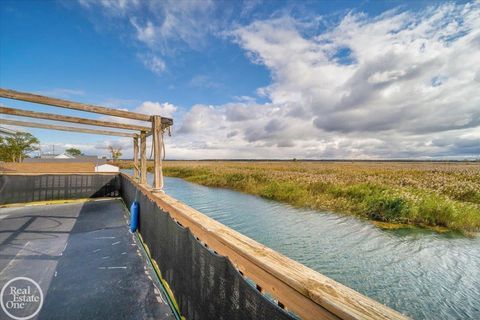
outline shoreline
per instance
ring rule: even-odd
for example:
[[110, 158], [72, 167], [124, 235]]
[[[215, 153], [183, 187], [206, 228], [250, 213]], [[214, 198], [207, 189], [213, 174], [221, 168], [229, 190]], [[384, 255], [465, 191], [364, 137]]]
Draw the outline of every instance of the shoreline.
[[[299, 162], [282, 163], [262, 162], [227, 162], [166, 161], [163, 168], [165, 176], [181, 178], [204, 186], [225, 188], [285, 203], [302, 208], [331, 211], [337, 213], [355, 216], [369, 220], [378, 227], [384, 229], [399, 229], [411, 226], [429, 229], [439, 233], [451, 232], [459, 232], [467, 236], [476, 235], [480, 229], [480, 166], [473, 164], [469, 165], [402, 163], [387, 164], [383, 163], [310, 164]], [[123, 168], [131, 168], [131, 162], [123, 161], [117, 165]], [[448, 182], [442, 182], [457, 193], [449, 194], [450, 189], [436, 185], [444, 180]], [[456, 190], [457, 184], [459, 189], [468, 185], [473, 189]]]

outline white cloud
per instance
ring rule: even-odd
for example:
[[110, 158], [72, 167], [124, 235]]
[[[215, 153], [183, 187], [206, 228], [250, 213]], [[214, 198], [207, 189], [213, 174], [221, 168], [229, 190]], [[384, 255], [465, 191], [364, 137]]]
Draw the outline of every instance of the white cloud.
[[[313, 16], [307, 22], [285, 15], [241, 25], [220, 34], [226, 35], [243, 49], [252, 62], [265, 66], [271, 73], [272, 81], [268, 86], [258, 89], [256, 94], [267, 99], [268, 103], [257, 103], [255, 97], [233, 98], [233, 102], [217, 106], [195, 104], [187, 113], [179, 113], [175, 106], [145, 102], [143, 108], [153, 108], [162, 113], [175, 115], [175, 136], [167, 141], [167, 153], [173, 158], [328, 158], [455, 157], [478, 156], [480, 141], [480, 54], [480, 1], [464, 4], [444, 3], [416, 12], [395, 9], [374, 17], [361, 13], [351, 12], [342, 17], [338, 23], [326, 22], [327, 28], [319, 28], [317, 21], [327, 21], [329, 17]], [[140, 59], [153, 72], [160, 74], [167, 68], [162, 58], [185, 46], [194, 49], [203, 47], [207, 37], [225, 27], [226, 23], [210, 18], [217, 5], [212, 2], [151, 2], [109, 1], [100, 4], [104, 10], [113, 10], [111, 15], [124, 17], [131, 26], [137, 41], [145, 45], [152, 54], [139, 54]], [[200, 75], [189, 84], [206, 87], [211, 80]]]
[[[120, 110], [125, 110], [148, 115], [159, 115], [163, 117], [171, 118], [175, 118], [175, 115], [178, 109], [178, 107], [168, 102], [161, 103], [159, 102], [145, 101], [134, 108], [116, 108]], [[141, 121], [130, 119], [120, 118], [112, 116], [103, 116], [98, 119], [105, 121], [120, 122], [124, 123], [140, 125], [145, 126], [149, 126], [148, 122]], [[109, 107], [115, 107], [114, 105]]]
[[95, 23], [99, 25], [104, 24], [105, 20], [112, 25], [114, 25], [116, 30], [122, 30], [124, 24], [128, 26], [127, 29], [133, 31], [133, 38], [140, 44], [146, 47], [138, 50], [141, 60], [148, 69], [157, 74], [161, 74], [166, 68], [165, 57], [173, 55], [183, 48], [192, 49], [199, 49], [203, 48], [209, 35], [219, 28], [220, 21], [210, 18], [216, 9], [216, 3], [212, 0], [194, 1], [178, 1], [174, 0], [154, 1], [126, 0], [78, 0], [81, 7], [92, 12], [99, 10], [103, 14], [102, 19], [95, 18]]
[[192, 48], [198, 48], [203, 42], [208, 32], [215, 28], [216, 23], [211, 17], [215, 7], [215, 3], [211, 0], [199, 1], [183, 1], [167, 0], [169, 1], [156, 2], [156, 5], [152, 12], [159, 12], [156, 16], [159, 42], [165, 42], [173, 39], [182, 41]]
[[[373, 18], [362, 14], [349, 13], [336, 25], [322, 32], [305, 31], [305, 25], [289, 16], [255, 22], [238, 28], [230, 33], [252, 61], [265, 66], [270, 70], [273, 80], [270, 85], [257, 91], [269, 99], [270, 103], [258, 104], [253, 101], [238, 102], [219, 106], [195, 105], [185, 116], [173, 149], [179, 155], [195, 158], [222, 157], [247, 158], [251, 157], [284, 158], [297, 157], [320, 158], [348, 157], [353, 158], [428, 157], [479, 156], [480, 136], [471, 134], [478, 132], [480, 124], [480, 72], [478, 68], [480, 62], [480, 2], [462, 5], [442, 4], [417, 13], [394, 10]], [[200, 153], [194, 150], [195, 143], [206, 149]]]
[[158, 75], [162, 74], [165, 71], [166, 67], [165, 62], [159, 57], [152, 54], [143, 54], [138, 56], [139, 58], [148, 69], [154, 73]]
[[85, 8], [92, 9], [96, 6], [99, 6], [103, 8], [105, 12], [111, 15], [119, 15], [117, 16], [125, 15], [129, 11], [139, 7], [140, 3], [140, 0], [78, 0], [81, 6]]
[[177, 111], [177, 107], [172, 104], [167, 102], [163, 103], [147, 101], [146, 101], [132, 111], [145, 114], [156, 115], [160, 115], [164, 117], [173, 117], [173, 114]]
[[156, 36], [155, 27], [151, 21], [147, 21], [145, 25], [141, 27], [138, 23], [136, 18], [131, 18], [130, 20], [131, 24], [135, 27], [136, 31], [136, 36], [138, 40], [147, 44], [150, 46], [154, 46], [155, 36]]
[[200, 74], [195, 76], [190, 80], [189, 85], [193, 87], [203, 88], [212, 89], [220, 88], [221, 84], [210, 77], [206, 75]]

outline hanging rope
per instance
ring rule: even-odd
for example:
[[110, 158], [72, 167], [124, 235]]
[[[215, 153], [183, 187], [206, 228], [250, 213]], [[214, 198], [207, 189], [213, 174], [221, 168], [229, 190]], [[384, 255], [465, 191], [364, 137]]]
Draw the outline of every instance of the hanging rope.
[[[171, 129], [170, 127], [166, 128], [168, 129], [162, 129], [161, 133], [162, 135], [162, 143], [163, 159], [161, 160], [165, 160], [166, 155], [164, 139], [163, 138], [165, 131], [166, 130], [168, 130], [168, 136], [171, 137]], [[151, 160], [153, 155], [153, 144], [152, 142], [151, 148], [151, 152], [149, 158], [149, 160]], [[153, 136], [152, 134], [152, 138], [153, 140]]]

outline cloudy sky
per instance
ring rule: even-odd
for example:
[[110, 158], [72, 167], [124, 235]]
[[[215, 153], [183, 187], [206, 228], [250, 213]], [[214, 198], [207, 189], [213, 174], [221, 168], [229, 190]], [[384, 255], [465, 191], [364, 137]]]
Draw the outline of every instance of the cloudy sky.
[[[166, 139], [167, 159], [241, 158], [304, 158], [319, 159], [342, 158], [362, 159], [421, 158], [471, 158], [480, 156], [480, 2], [388, 1], [337, 2], [325, 1], [145, 1], [139, 0], [6, 1], [0, 2], [0, 86], [105, 106], [173, 117], [175, 122], [171, 137]], [[131, 156], [131, 140], [110, 137], [27, 129], [41, 139], [43, 149], [77, 147], [88, 154], [106, 154], [106, 145], [123, 145], [125, 158]], [[0, 104], [24, 109], [91, 117], [95, 115], [0, 99]]]

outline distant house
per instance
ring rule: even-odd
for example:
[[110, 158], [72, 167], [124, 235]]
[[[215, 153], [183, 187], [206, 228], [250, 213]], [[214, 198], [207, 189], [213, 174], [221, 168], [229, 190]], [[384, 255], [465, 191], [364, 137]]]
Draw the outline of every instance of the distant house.
[[54, 159], [75, 159], [76, 157], [66, 153], [64, 153], [54, 156]]
[[101, 164], [103, 165], [99, 165], [95, 166], [95, 172], [119, 172], [119, 167], [117, 166], [112, 165], [108, 164]]

